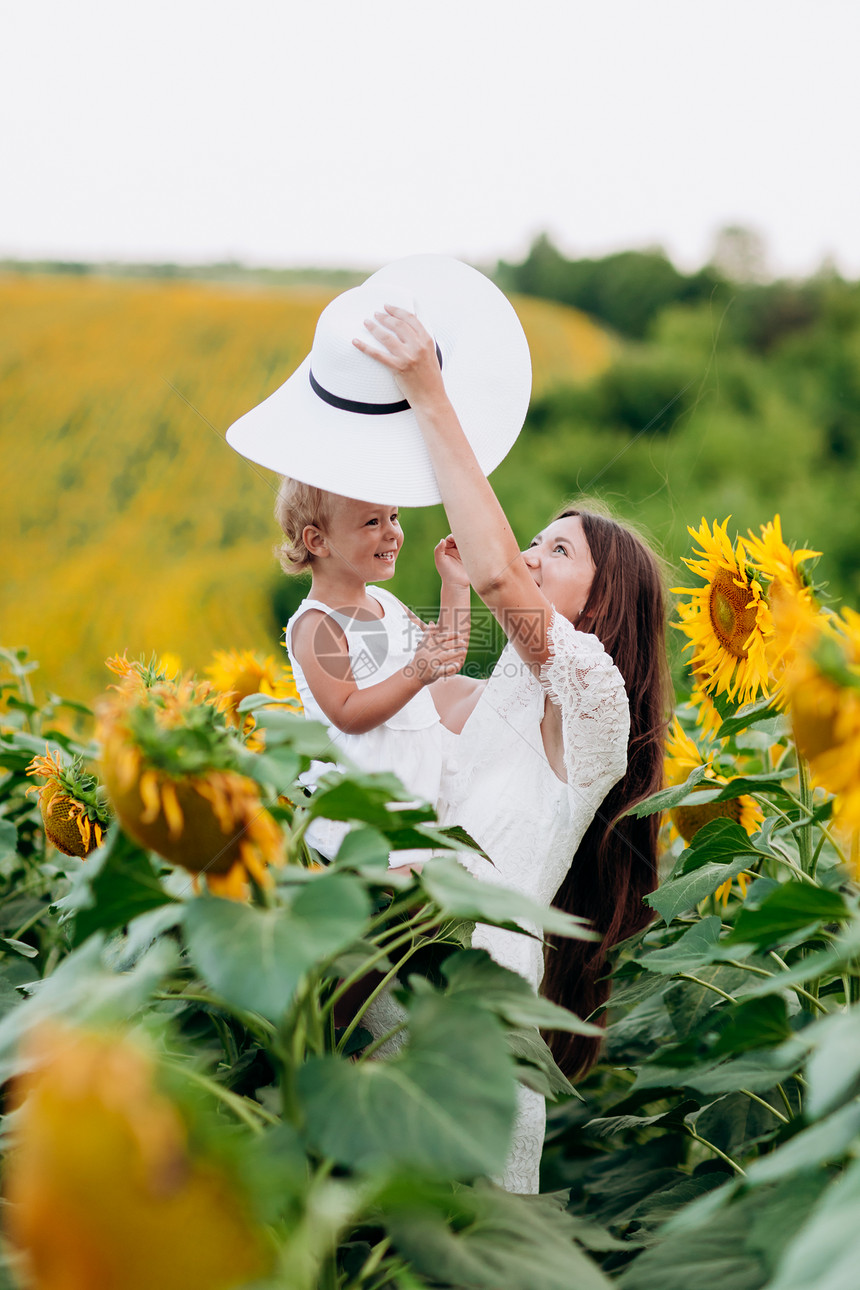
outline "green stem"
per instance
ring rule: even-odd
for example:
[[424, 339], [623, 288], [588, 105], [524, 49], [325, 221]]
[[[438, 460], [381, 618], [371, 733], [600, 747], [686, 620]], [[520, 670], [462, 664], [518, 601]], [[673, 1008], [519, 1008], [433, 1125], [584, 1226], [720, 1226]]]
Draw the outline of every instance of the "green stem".
[[784, 1124], [788, 1125], [791, 1121], [764, 1099], [746, 1088], [740, 1088], [739, 1092], [756, 1102], [769, 1111], [779, 1120]]
[[[776, 973], [769, 972], [765, 969], [736, 960], [726, 958], [725, 964], [757, 975], [772, 978], [779, 977]], [[821, 1012], [828, 1012], [816, 997], [799, 985], [795, 984], [790, 987], [801, 997], [806, 999], [818, 1007]], [[790, 970], [774, 951], [770, 951], [771, 956], [775, 958], [785, 970]]]
[[290, 832], [288, 850], [291, 856], [297, 855], [303, 841], [305, 833], [312, 821], [312, 817], [306, 813], [304, 817], [296, 827]]
[[[416, 902], [416, 896], [412, 895], [393, 902], [387, 907], [371, 918], [368, 923], [368, 931], [370, 932], [401, 914], [413, 908]], [[427, 907], [433, 903], [425, 899], [408, 921], [416, 921], [426, 916]]]
[[[809, 776], [808, 767], [804, 758], [798, 752], [797, 759], [797, 767], [800, 792], [800, 804], [805, 814], [811, 818], [813, 810], [812, 793]], [[801, 866], [805, 872], [811, 874], [812, 870], [812, 825], [807, 822], [798, 832], [798, 843], [800, 855]]]
[[217, 996], [185, 991], [169, 992], [159, 991], [150, 996], [156, 1000], [173, 1002], [180, 1001], [194, 1002], [218, 1009], [236, 1017], [247, 1030], [265, 1043], [269, 1043], [276, 1035], [276, 1027], [259, 1014], [246, 1012], [222, 1000]]
[[695, 1140], [707, 1148], [724, 1161], [732, 1168], [735, 1173], [741, 1177], [745, 1177], [746, 1173], [739, 1164], [714, 1144], [699, 1135], [688, 1125], [684, 1125], [686, 1132]]
[[715, 993], [725, 1000], [731, 1003], [737, 1003], [738, 1001], [735, 997], [727, 993], [720, 988], [691, 974], [683, 973], [678, 973], [678, 979], [687, 980], [711, 991]]
[[262, 1132], [262, 1128], [255, 1115], [273, 1125], [279, 1123], [278, 1118], [268, 1111], [257, 1102], [234, 1093], [216, 1081], [191, 1067], [178, 1062], [169, 1062], [171, 1066], [184, 1077], [204, 1088], [211, 1094], [231, 1108], [236, 1116], [258, 1134]]
[[423, 925], [411, 926], [392, 941], [379, 947], [376, 953], [366, 960], [337, 986], [323, 1006], [323, 1014], [330, 1012], [345, 993], [372, 970], [377, 963], [388, 957], [390, 951], [399, 947], [417, 935], [421, 935], [439, 925], [445, 918], [440, 912], [436, 917], [428, 921]]
[[239, 1057], [238, 1049], [231, 1029], [224, 1017], [214, 1010], [210, 1015], [210, 1020], [217, 1032], [224, 1050], [227, 1063], [232, 1066], [238, 1061]]
[[[827, 1014], [828, 1010], [820, 1001], [817, 995], [808, 991], [798, 984], [792, 984], [791, 987], [798, 995], [812, 1004], [821, 1012]], [[776, 951], [770, 950], [769, 955], [780, 967], [786, 971], [791, 970], [782, 958], [778, 955]]]
[[726, 966], [730, 966], [759, 975], [772, 978], [775, 974], [759, 967], [745, 963], [742, 961], [730, 959], [723, 960]]
[[[791, 833], [807, 827], [806, 823], [801, 824], [795, 821], [773, 801], [761, 794], [752, 794], [755, 800], [765, 809], [767, 813], [779, 815], [786, 823]], [[823, 820], [819, 820], [815, 822], [819, 829], [836, 853], [842, 864], [848, 865], [849, 861], [842, 846], [837, 838]], [[801, 813], [810, 821], [814, 818], [814, 809], [810, 793], [808, 805], [801, 797], [782, 789]]]
[[373, 1248], [358, 1274], [359, 1284], [377, 1272], [384, 1258], [391, 1246], [391, 1237], [385, 1237], [378, 1245]]
[[[27, 672], [22, 671], [20, 662], [12, 651], [4, 648], [0, 648], [0, 657], [5, 658], [11, 670], [24, 702], [35, 706], [34, 694], [28, 678]], [[28, 712], [24, 712], [24, 723], [27, 733], [35, 733], [32, 722], [32, 715]], [[41, 728], [41, 711], [38, 720]]]
[[297, 991], [297, 997], [293, 1007], [282, 1022], [280, 1036], [282, 1041], [281, 1050], [281, 1074], [280, 1083], [283, 1117], [294, 1126], [299, 1126], [300, 1116], [298, 1098], [295, 1082], [296, 1073], [305, 1060], [307, 1044], [306, 1019]]
[[21, 925], [12, 935], [9, 939], [16, 940], [20, 940], [24, 933], [37, 923], [48, 910], [50, 906], [46, 905], [41, 907], [38, 911]]
[[[774, 860], [790, 869], [792, 873], [798, 880], [818, 886], [814, 879], [805, 873], [802, 867], [797, 864], [783, 849], [778, 847], [772, 836], [771, 841], [772, 853], [766, 858]], [[796, 822], [791, 820], [789, 816], [777, 806], [759, 795], [753, 795], [760, 804], [764, 806], [770, 811], [780, 816], [792, 830], [796, 830]]]
[[303, 1011], [306, 1021], [306, 1031], [311, 1051], [316, 1055], [322, 1055], [325, 1050], [325, 1036], [324, 1017], [320, 1006], [318, 993], [308, 983], [303, 991], [302, 999]]
[[[753, 793], [752, 797], [769, 813], [778, 815], [788, 824], [790, 831], [797, 831], [799, 825], [797, 821], [793, 821], [778, 805], [763, 795]], [[823, 820], [819, 820], [815, 823], [839, 857], [840, 862], [847, 865], [849, 861], [840, 843]], [[797, 809], [811, 821], [814, 817], [814, 809], [810, 795], [809, 804], [783, 787], [783, 791]]]
[[814, 886], [818, 885], [812, 877], [806, 873], [802, 866], [796, 864], [786, 852], [780, 848], [776, 849], [776, 845], [772, 839], [771, 845], [774, 847], [774, 854], [772, 858], [785, 865], [799, 881], [807, 883]]
[[406, 1022], [402, 1021], [379, 1037], [371, 1044], [367, 1048], [363, 1050], [358, 1060], [364, 1061], [371, 1057], [386, 1043], [396, 1035], [406, 1029]]
[[777, 1083], [776, 1087], [783, 1101], [789, 1116], [793, 1118], [794, 1114], [790, 1100], [785, 1089], [781, 1083]]
[[[392, 1286], [404, 1284], [399, 1280], [401, 1273], [406, 1274], [410, 1273], [410, 1264], [398, 1257], [385, 1268], [380, 1277], [367, 1287], [367, 1290], [389, 1290]], [[412, 1281], [412, 1285], [417, 1286], [418, 1282]]]
[[336, 1261], [334, 1256], [328, 1256], [322, 1264], [317, 1284], [319, 1290], [339, 1290], [339, 1279], [337, 1271]]
[[403, 966], [420, 946], [414, 943], [409, 949], [382, 978], [378, 984], [358, 1010], [341, 1037], [337, 1051], [342, 1052], [351, 1036], [369, 1007], [382, 993], [396, 976]]

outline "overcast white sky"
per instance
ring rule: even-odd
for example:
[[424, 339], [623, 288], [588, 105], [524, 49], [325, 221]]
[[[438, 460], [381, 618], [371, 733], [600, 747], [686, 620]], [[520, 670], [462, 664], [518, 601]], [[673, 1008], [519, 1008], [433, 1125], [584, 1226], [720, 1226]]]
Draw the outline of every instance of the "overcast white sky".
[[831, 254], [843, 272], [860, 277], [860, 180], [858, 176], [860, 5], [856, 0], [379, 0], [21, 0], [6, 0], [0, 79], [0, 256], [202, 260], [236, 258], [253, 263], [373, 266], [401, 255], [430, 250], [484, 262], [523, 255], [535, 233], [545, 229], [568, 254], [598, 254], [623, 247], [661, 244], [685, 267], [704, 261], [717, 228], [726, 223], [750, 224], [766, 237], [773, 271], [802, 274]]

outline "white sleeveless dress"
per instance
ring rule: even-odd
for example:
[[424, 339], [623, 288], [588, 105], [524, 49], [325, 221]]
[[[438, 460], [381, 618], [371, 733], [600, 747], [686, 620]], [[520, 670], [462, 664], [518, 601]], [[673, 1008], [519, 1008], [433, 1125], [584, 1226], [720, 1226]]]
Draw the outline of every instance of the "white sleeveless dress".
[[[596, 635], [577, 632], [568, 620], [555, 611], [548, 634], [551, 653], [538, 679], [508, 644], [460, 735], [444, 730], [445, 748], [438, 815], [443, 825], [461, 824], [492, 858], [492, 865], [474, 852], [459, 852], [460, 862], [480, 880], [508, 887], [549, 906], [563, 881], [582, 838], [606, 795], [626, 772], [629, 731], [629, 707], [623, 679]], [[531, 1194], [539, 1192], [539, 1171], [545, 1132], [545, 1099], [520, 1085], [512, 1146], [500, 1184], [511, 1192]], [[521, 974], [537, 992], [543, 976], [542, 944], [532, 937], [478, 923], [472, 938], [473, 947], [485, 949], [498, 963]], [[565, 781], [559, 779], [548, 762], [540, 731], [547, 698], [561, 708]], [[404, 1012], [390, 995], [382, 995], [365, 1016], [369, 1029], [379, 1037], [404, 1019]], [[390, 1056], [404, 1041], [402, 1030], [379, 1053]], [[534, 933], [538, 929], [524, 920], [521, 925]]]
[[[346, 638], [353, 676], [359, 690], [381, 682], [408, 664], [412, 659], [423, 632], [396, 597], [384, 588], [369, 585], [366, 592], [382, 606], [382, 617], [368, 620], [345, 614], [309, 597], [302, 601], [286, 626], [285, 641], [297, 687], [307, 717], [327, 724], [334, 752], [341, 751], [367, 772], [394, 772], [415, 798], [429, 801], [434, 807], [438, 801], [442, 761], [442, 729], [436, 708], [427, 687], [421, 690], [386, 722], [362, 734], [344, 732], [330, 723], [313, 696], [303, 672], [292, 652], [292, 634], [298, 619], [311, 609], [323, 611], [341, 627]], [[349, 826], [341, 822], [314, 820], [307, 832], [307, 841], [329, 859], [334, 856]], [[332, 769], [329, 763], [315, 762], [302, 782], [312, 786], [322, 773]], [[392, 858], [399, 864], [418, 858], [417, 853], [401, 852]]]

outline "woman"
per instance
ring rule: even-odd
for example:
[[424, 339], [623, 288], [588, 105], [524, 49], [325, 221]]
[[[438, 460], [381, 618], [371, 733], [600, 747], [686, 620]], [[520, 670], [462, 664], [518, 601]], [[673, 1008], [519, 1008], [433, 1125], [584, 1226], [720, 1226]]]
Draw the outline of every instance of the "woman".
[[[600, 943], [558, 939], [548, 956], [546, 994], [585, 1017], [608, 998], [609, 987], [602, 977], [608, 948], [642, 927], [651, 917], [642, 897], [656, 886], [657, 816], [637, 820], [623, 813], [661, 786], [668, 688], [664, 635], [664, 595], [657, 558], [632, 532], [592, 512], [564, 511], [522, 552], [446, 395], [434, 342], [415, 315], [389, 305], [364, 323], [376, 345], [357, 337], [352, 343], [392, 371], [421, 428], [461, 560], [478, 595], [500, 621], [509, 642], [488, 682], [451, 677], [443, 720], [453, 734], [443, 776], [440, 818], [465, 826], [494, 862], [469, 859], [474, 873], [591, 919], [600, 933]], [[502, 1183], [510, 1190], [536, 1192], [546, 1113], [541, 1096], [522, 1089], [513, 1148]], [[530, 936], [478, 927], [472, 941], [539, 987], [544, 974], [539, 943]], [[555, 1036], [554, 1054], [570, 1075], [583, 1074], [596, 1058], [598, 1042], [590, 1037]]]

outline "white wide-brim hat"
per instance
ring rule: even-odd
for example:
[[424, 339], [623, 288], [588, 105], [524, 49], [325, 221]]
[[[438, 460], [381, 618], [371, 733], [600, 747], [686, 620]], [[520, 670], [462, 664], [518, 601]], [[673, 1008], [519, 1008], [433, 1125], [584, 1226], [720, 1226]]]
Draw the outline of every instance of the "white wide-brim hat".
[[393, 262], [369, 277], [363, 284], [336, 297], [319, 316], [311, 354], [274, 393], [235, 422], [227, 432], [227, 442], [243, 456], [274, 471], [331, 492], [369, 502], [407, 506], [433, 505], [442, 501], [431, 461], [416, 419], [389, 369], [351, 344], [356, 336], [376, 345], [363, 323], [387, 303], [407, 309], [419, 318], [436, 342], [445, 388], [484, 473], [489, 474], [506, 456], [523, 426], [531, 390], [531, 364], [527, 341], [516, 313], [504, 294], [483, 274], [455, 258], [421, 254]]

